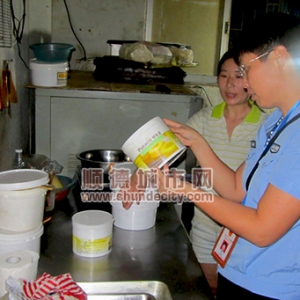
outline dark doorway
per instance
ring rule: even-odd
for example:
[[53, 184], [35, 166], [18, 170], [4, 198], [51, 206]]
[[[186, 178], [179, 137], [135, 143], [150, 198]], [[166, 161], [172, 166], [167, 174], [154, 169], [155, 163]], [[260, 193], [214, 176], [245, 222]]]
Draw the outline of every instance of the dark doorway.
[[263, 14], [269, 12], [282, 12], [291, 14], [300, 17], [300, 0], [254, 0], [250, 1], [240, 0], [232, 0], [231, 19], [230, 34], [229, 39], [229, 43], [228, 47], [230, 48], [234, 47], [241, 34], [243, 28], [253, 21], [258, 15]]

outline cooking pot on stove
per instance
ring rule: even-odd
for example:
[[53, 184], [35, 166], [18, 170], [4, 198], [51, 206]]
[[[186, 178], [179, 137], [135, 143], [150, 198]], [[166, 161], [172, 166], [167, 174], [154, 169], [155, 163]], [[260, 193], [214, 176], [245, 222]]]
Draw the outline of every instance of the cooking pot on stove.
[[97, 149], [93, 150], [88, 150], [77, 154], [77, 158], [81, 161], [81, 164], [82, 168], [102, 168], [104, 173], [108, 173], [111, 168], [112, 167], [118, 163], [127, 162], [131, 161], [129, 157], [121, 150], [113, 149], [115, 150], [101, 149]]

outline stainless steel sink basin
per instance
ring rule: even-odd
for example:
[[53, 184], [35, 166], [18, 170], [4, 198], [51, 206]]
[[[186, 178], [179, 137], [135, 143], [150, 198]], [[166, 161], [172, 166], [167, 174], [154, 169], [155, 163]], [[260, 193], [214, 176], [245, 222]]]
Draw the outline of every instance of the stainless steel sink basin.
[[88, 299], [94, 300], [98, 299], [105, 300], [155, 300], [156, 298], [151, 295], [147, 294], [115, 294], [111, 295], [107, 294], [109, 295], [94, 295], [88, 296]]
[[166, 284], [162, 282], [156, 281], [118, 281], [114, 282], [78, 282], [78, 283], [88, 296], [88, 300], [172, 300], [170, 292]]

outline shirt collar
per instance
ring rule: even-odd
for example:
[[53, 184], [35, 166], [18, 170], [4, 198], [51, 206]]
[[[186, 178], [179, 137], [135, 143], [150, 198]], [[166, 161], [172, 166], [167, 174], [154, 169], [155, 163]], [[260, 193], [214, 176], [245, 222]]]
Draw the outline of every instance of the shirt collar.
[[[251, 109], [247, 116], [245, 117], [244, 121], [250, 123], [255, 123], [259, 122], [261, 113], [262, 112], [258, 106], [256, 105], [254, 105], [253, 101], [249, 100], [249, 104], [251, 105]], [[211, 116], [215, 118], [220, 119], [223, 117], [224, 111], [226, 104], [226, 103], [224, 100], [223, 102], [217, 105], [213, 108]]]

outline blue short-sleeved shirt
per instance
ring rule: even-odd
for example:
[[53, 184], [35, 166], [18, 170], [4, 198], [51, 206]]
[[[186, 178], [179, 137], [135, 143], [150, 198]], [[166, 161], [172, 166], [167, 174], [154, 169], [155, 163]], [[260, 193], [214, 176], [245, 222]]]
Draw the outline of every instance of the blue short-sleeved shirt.
[[[288, 232], [276, 242], [267, 247], [258, 247], [240, 237], [225, 268], [219, 268], [219, 272], [229, 280], [255, 293], [269, 297], [284, 300], [300, 300], [300, 221], [298, 220]], [[257, 208], [258, 203], [269, 183], [292, 195], [300, 200], [300, 118], [284, 129], [268, 152], [261, 160], [257, 169], [252, 178], [247, 194], [245, 205], [250, 207]], [[245, 170], [243, 176], [243, 181], [244, 187], [248, 176], [263, 151], [264, 146], [266, 142], [266, 135], [273, 127], [281, 116], [281, 111], [275, 110], [262, 126], [258, 132], [255, 143], [251, 143], [257, 147], [251, 149], [246, 160]], [[300, 112], [300, 106], [298, 106], [291, 115], [289, 119]]]

